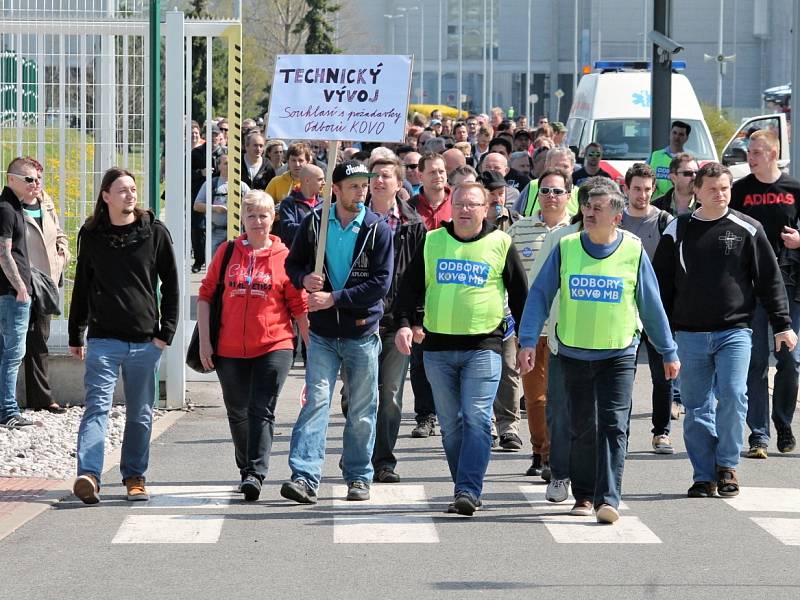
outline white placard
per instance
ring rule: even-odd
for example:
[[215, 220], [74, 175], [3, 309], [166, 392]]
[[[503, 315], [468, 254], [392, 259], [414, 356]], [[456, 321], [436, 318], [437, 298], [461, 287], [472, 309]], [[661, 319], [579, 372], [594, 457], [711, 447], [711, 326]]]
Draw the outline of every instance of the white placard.
[[278, 55], [271, 92], [267, 134], [268, 138], [343, 141], [403, 142], [411, 81], [412, 61], [411, 56], [389, 55]]

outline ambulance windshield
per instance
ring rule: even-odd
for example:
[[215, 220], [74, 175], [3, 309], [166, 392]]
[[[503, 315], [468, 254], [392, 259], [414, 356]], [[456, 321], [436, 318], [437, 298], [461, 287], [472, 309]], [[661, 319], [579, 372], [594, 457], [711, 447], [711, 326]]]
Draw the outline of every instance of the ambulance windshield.
[[[606, 160], [647, 160], [651, 154], [650, 145], [650, 119], [621, 118], [617, 119], [600, 120], [595, 122], [592, 140], [601, 143], [603, 147], [603, 155]], [[686, 152], [693, 154], [699, 160], [714, 160], [712, 147], [705, 130], [700, 121], [688, 119], [682, 119], [692, 126], [691, 134], [685, 148]]]

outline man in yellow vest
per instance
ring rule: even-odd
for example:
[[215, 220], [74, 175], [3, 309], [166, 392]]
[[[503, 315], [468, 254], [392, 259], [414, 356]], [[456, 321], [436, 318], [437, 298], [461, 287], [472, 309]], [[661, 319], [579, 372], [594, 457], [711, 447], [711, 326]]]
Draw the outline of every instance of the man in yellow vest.
[[523, 376], [533, 369], [538, 339], [557, 293], [560, 301], [556, 332], [566, 391], [569, 397], [571, 451], [570, 476], [575, 503], [571, 511], [574, 516], [591, 516], [593, 509], [599, 523], [614, 523], [618, 517], [635, 367], [635, 356], [640, 337], [638, 314], [652, 343], [664, 358], [664, 374], [667, 379], [675, 379], [680, 368], [676, 349], [660, 299], [658, 286], [651, 264], [638, 239], [618, 231], [625, 203], [624, 196], [606, 188], [597, 188], [591, 191], [582, 206], [584, 230], [562, 238], [546, 260], [529, 293], [520, 329], [519, 365]]
[[407, 270], [400, 289], [394, 316], [400, 326], [394, 341], [401, 353], [410, 355], [412, 340], [422, 341], [425, 365], [442, 431], [442, 441], [454, 485], [454, 501], [447, 511], [471, 516], [480, 505], [483, 482], [491, 452], [491, 416], [502, 368], [502, 347], [504, 335], [511, 322], [506, 316], [506, 294], [513, 321], [519, 323], [527, 292], [527, 280], [517, 252], [509, 236], [487, 223], [488, 193], [480, 183], [468, 182], [457, 187], [452, 196], [452, 220], [427, 233], [424, 244], [418, 249]]
[[670, 164], [676, 155], [684, 152], [684, 147], [689, 137], [691, 130], [691, 126], [687, 123], [676, 120], [671, 124], [670, 135], [670, 144], [666, 147], [662, 149], [654, 151], [648, 161], [648, 164], [656, 171], [656, 190], [654, 194], [654, 199], [666, 194], [673, 187], [673, 183], [670, 177]]

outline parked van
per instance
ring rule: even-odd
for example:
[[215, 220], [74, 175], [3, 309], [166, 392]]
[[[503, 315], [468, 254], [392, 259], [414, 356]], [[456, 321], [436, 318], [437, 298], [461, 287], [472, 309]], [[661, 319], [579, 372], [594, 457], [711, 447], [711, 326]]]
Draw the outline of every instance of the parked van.
[[787, 174], [790, 162], [790, 138], [787, 120], [785, 113], [773, 113], [775, 114], [761, 115], [744, 119], [738, 129], [723, 149], [722, 163], [730, 168], [734, 180], [737, 180], [749, 174], [750, 170], [747, 155], [750, 135], [756, 131], [763, 129], [772, 130], [779, 138], [778, 166]]
[[[599, 142], [603, 147], [604, 160], [599, 165], [618, 181], [623, 181], [627, 170], [634, 162], [646, 162], [651, 154], [651, 74], [647, 62], [603, 61], [594, 63], [595, 72], [584, 75], [579, 82], [575, 98], [568, 117], [566, 142], [568, 146], [576, 148], [581, 159], [585, 148], [590, 142]], [[676, 60], [673, 64], [671, 121], [680, 120], [691, 125], [691, 132], [685, 150], [695, 156], [699, 162], [718, 160], [716, 150], [691, 83], [683, 74], [675, 71], [685, 69], [685, 63]]]

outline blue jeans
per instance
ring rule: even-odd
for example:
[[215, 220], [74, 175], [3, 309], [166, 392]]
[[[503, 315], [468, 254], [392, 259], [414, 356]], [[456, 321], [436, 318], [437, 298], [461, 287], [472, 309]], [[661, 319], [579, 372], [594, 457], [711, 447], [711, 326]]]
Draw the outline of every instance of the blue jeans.
[[417, 423], [422, 423], [429, 419], [435, 419], [436, 415], [432, 390], [426, 374], [423, 357], [423, 352], [420, 344], [413, 344], [410, 359], [410, 381], [414, 397], [414, 404], [415, 418]]
[[673, 382], [665, 378], [664, 372], [663, 359], [651, 342], [648, 336], [643, 332], [640, 337], [642, 342], [637, 348], [637, 358], [642, 345], [646, 346], [652, 386], [652, 413], [651, 420], [653, 426], [650, 432], [654, 435], [669, 435], [671, 427], [671, 408], [673, 400]]
[[376, 435], [372, 461], [375, 471], [385, 468], [394, 470], [397, 464], [397, 460], [393, 452], [397, 439], [402, 415], [403, 389], [406, 375], [409, 369], [410, 357], [402, 354], [398, 351], [394, 341], [395, 331], [383, 333], [381, 338], [382, 348], [379, 359], [378, 407], [377, 415]]
[[469, 351], [440, 351], [424, 352], [425, 369], [430, 383], [442, 435], [442, 441], [454, 486], [454, 493], [467, 492], [477, 500], [481, 496], [484, 476], [488, 467], [491, 451], [491, 426], [492, 408], [501, 376], [502, 362], [500, 354], [490, 350], [473, 350]]
[[553, 479], [569, 479], [570, 445], [570, 425], [569, 398], [565, 389], [563, 370], [559, 356], [551, 352], [548, 361], [547, 403], [546, 410], [547, 425], [550, 437], [550, 446], [549, 461]]
[[26, 337], [29, 323], [30, 309], [30, 301], [22, 303], [17, 301], [15, 295], [11, 294], [0, 295], [0, 391], [3, 395], [0, 399], [0, 420], [4, 421], [20, 413], [16, 398], [16, 388], [18, 372], [26, 349]]
[[635, 355], [626, 355], [601, 360], [589, 361], [559, 356], [564, 375], [565, 389], [570, 398], [570, 434], [571, 438], [570, 467], [573, 495], [576, 500], [591, 500], [595, 508], [604, 503], [618, 508], [620, 502], [621, 486], [628, 440], [627, 433], [631, 407], [631, 395], [635, 372]]
[[684, 426], [684, 442], [694, 470], [693, 478], [695, 482], [716, 482], [717, 467], [735, 468], [738, 464], [743, 440], [744, 426], [747, 409], [747, 376], [751, 345], [751, 330], [738, 328], [712, 332], [696, 332], [676, 331], [675, 338], [682, 367], [680, 385], [682, 402], [686, 411]]
[[319, 487], [324, 459], [331, 400], [338, 373], [341, 367], [348, 382], [348, 406], [343, 437], [342, 468], [345, 481], [349, 483], [357, 480], [370, 483], [374, 473], [371, 461], [374, 445], [378, 395], [378, 358], [381, 351], [381, 342], [377, 332], [360, 338], [328, 338], [310, 332], [306, 373], [306, 403], [302, 408], [293, 429], [290, 446], [289, 461], [293, 481], [304, 479], [315, 491]]
[[152, 425], [152, 411], [156, 398], [155, 378], [163, 352], [152, 342], [134, 343], [110, 338], [88, 338], [87, 343], [84, 383], [85, 387], [85, 409], [78, 432], [77, 453], [77, 475], [91, 474], [99, 481], [103, 470], [104, 446], [108, 415], [112, 407], [113, 395], [121, 367], [126, 409], [126, 419], [121, 454], [120, 469], [123, 481], [130, 477], [144, 476], [149, 464], [149, 448]]
[[[752, 348], [747, 381], [748, 410], [746, 422], [751, 431], [748, 442], [752, 445], [768, 445], [770, 437], [770, 420], [768, 378], [770, 353], [774, 353], [777, 362], [772, 397], [772, 419], [776, 427], [786, 427], [791, 426], [797, 401], [798, 389], [798, 376], [800, 372], [800, 343], [791, 353], [784, 345], [779, 352], [774, 352], [774, 340], [766, 311], [758, 301], [751, 324], [752, 330]], [[795, 288], [791, 285], [786, 288], [793, 330], [797, 332], [800, 328], [800, 304], [794, 300]]]

